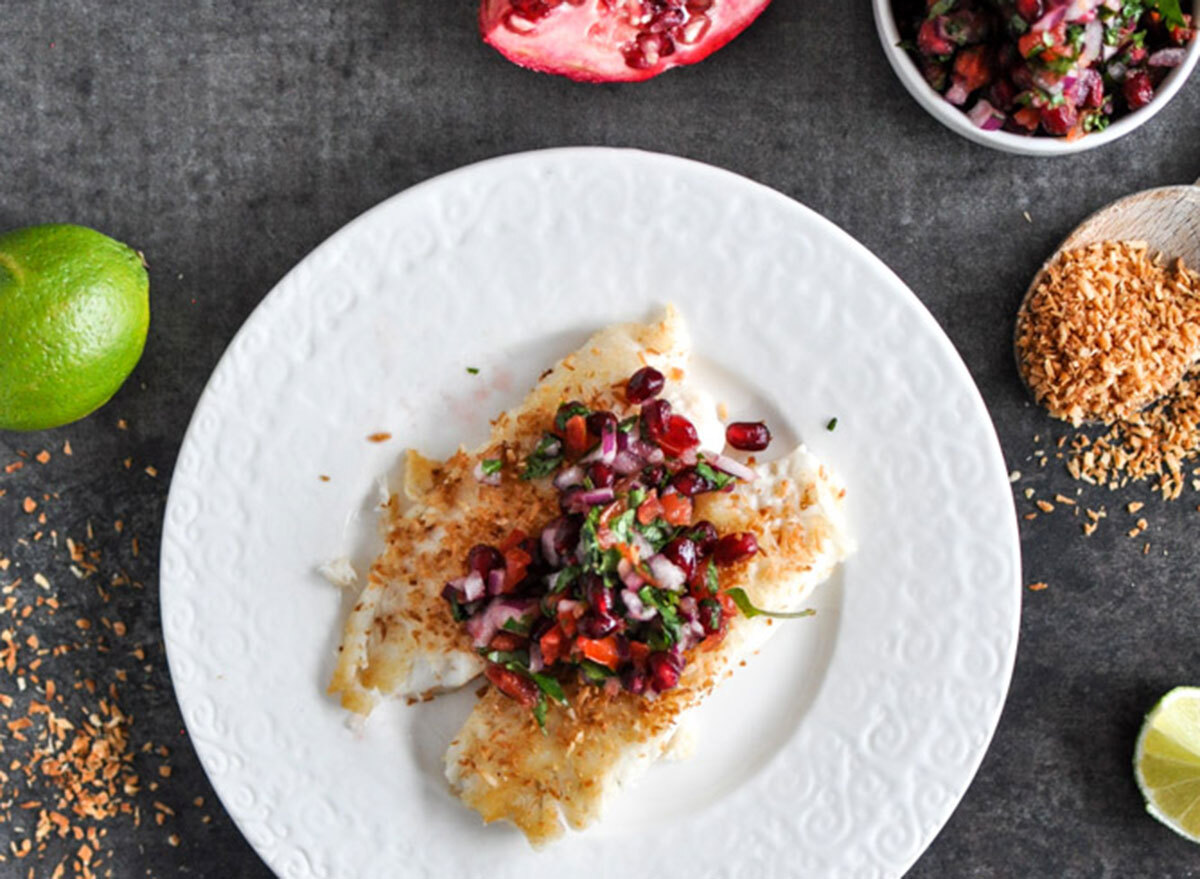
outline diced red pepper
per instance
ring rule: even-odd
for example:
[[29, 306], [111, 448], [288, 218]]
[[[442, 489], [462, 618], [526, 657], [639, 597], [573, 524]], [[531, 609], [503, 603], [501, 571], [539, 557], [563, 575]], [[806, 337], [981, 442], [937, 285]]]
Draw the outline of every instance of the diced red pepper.
[[638, 641], [630, 641], [629, 645], [631, 660], [636, 667], [642, 668], [644, 665], [650, 652], [650, 648], [646, 643]]
[[671, 525], [682, 526], [690, 524], [693, 512], [693, 502], [690, 498], [679, 493], [672, 493], [663, 496], [660, 502], [662, 509], [663, 518]]
[[524, 707], [533, 707], [538, 701], [539, 690], [536, 684], [531, 680], [499, 665], [489, 664], [485, 670], [485, 677], [503, 693], [516, 701]]
[[575, 415], [568, 419], [565, 426], [566, 444], [568, 451], [574, 454], [579, 454], [587, 448], [587, 433], [586, 420], [583, 415]]
[[513, 651], [523, 648], [526, 644], [526, 638], [509, 632], [501, 631], [496, 634], [492, 639], [489, 645], [490, 650], [502, 651], [506, 652]]
[[580, 636], [575, 639], [575, 645], [585, 658], [616, 671], [619, 664], [619, 652], [615, 636], [610, 635], [599, 639], [592, 639]]
[[519, 529], [514, 529], [506, 539], [499, 544], [499, 548], [502, 553], [509, 549], [517, 546], [527, 538], [527, 534], [523, 531]]
[[524, 579], [527, 570], [532, 561], [532, 557], [526, 552], [518, 547], [513, 547], [503, 551], [506, 565], [506, 574], [504, 588], [505, 593], [515, 590], [518, 584]]
[[988, 84], [992, 78], [992, 72], [987, 47], [980, 45], [968, 48], [959, 52], [954, 62], [954, 71], [961, 77], [968, 92], [974, 91]]
[[556, 624], [541, 637], [539, 644], [545, 664], [552, 665], [565, 655], [569, 648], [569, 642], [561, 624]]
[[648, 525], [663, 514], [663, 507], [657, 496], [657, 491], [652, 489], [648, 494], [639, 507], [636, 516], [638, 522], [643, 525]]

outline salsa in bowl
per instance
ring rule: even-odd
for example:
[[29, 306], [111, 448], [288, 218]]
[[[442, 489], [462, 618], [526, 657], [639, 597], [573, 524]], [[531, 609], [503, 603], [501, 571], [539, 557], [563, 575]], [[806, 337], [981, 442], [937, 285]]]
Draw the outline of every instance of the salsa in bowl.
[[1193, 14], [1182, 11], [1177, 0], [875, 0], [876, 23], [893, 67], [914, 97], [944, 124], [972, 140], [1006, 151], [1031, 154], [1059, 154], [1081, 151], [1112, 141], [1145, 122], [1172, 97], [1195, 65], [1198, 53]]

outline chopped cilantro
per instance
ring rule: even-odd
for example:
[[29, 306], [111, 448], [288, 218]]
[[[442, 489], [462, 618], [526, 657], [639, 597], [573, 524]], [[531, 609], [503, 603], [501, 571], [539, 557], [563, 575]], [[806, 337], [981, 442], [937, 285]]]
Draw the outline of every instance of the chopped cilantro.
[[633, 528], [637, 513], [636, 509], [628, 509], [623, 513], [609, 521], [608, 527], [616, 539], [622, 543], [629, 544], [633, 543]]
[[701, 621], [708, 632], [716, 632], [720, 627], [722, 619], [722, 609], [720, 604], [716, 599], [706, 598], [700, 602], [700, 609]]
[[714, 485], [718, 491], [737, 481], [735, 477], [731, 475], [715, 469], [700, 457], [695, 468], [697, 472], [710, 483]]
[[595, 684], [602, 684], [616, 673], [607, 667], [588, 659], [583, 659], [580, 663], [580, 669], [589, 682]]
[[501, 625], [501, 629], [515, 634], [524, 635], [529, 633], [531, 624], [531, 620], [524, 618], [520, 618], [510, 617]]
[[481, 370], [477, 367], [473, 367], [469, 366], [465, 368], [467, 372], [472, 375], [478, 375]]
[[467, 619], [470, 615], [463, 606], [463, 605], [453, 598], [449, 599], [450, 608], [453, 619], [457, 622], [461, 622]]
[[838, 424], [838, 417], [834, 417], [826, 424], [826, 429], [831, 432], [835, 430]]
[[715, 595], [719, 589], [719, 578], [716, 565], [711, 558], [708, 563], [705, 577], [706, 579], [706, 585], [710, 593]]
[[547, 476], [555, 471], [563, 459], [563, 448], [561, 440], [552, 434], [546, 433], [539, 442], [533, 453], [526, 460], [520, 479], [529, 480]]
[[952, 10], [956, 4], [957, 0], [937, 0], [929, 10], [927, 16], [929, 18], [935, 18], [945, 14]]
[[622, 433], [627, 433], [631, 432], [638, 422], [638, 416], [631, 416], [621, 421], [618, 426], [618, 430]]
[[566, 704], [567, 700], [564, 692], [559, 682], [553, 677], [541, 673], [531, 672], [530, 676], [539, 687], [542, 693], [561, 704]]
[[661, 519], [657, 519], [647, 525], [639, 525], [638, 529], [642, 535], [651, 546], [657, 552], [673, 538], [674, 530]]
[[483, 459], [481, 463], [481, 470], [486, 475], [493, 475], [501, 471], [503, 464], [502, 459]]
[[801, 618], [814, 615], [815, 611], [811, 609], [795, 612], [776, 612], [759, 609], [751, 603], [745, 591], [740, 588], [731, 588], [727, 592], [744, 616], [751, 618], [759, 616], [765, 616], [775, 618]]
[[663, 625], [663, 631], [670, 644], [677, 643], [682, 635], [682, 626], [674, 605], [677, 598], [674, 593], [664, 592], [646, 585], [641, 588], [638, 593], [643, 602], [657, 609]]
[[544, 694], [539, 694], [538, 700], [531, 710], [536, 722], [544, 734], [546, 734], [545, 725], [545, 721], [548, 707], [546, 698]]
[[636, 510], [646, 498], [646, 491], [639, 486], [628, 493], [626, 500], [627, 505], [632, 509]]
[[1181, 8], [1180, 0], [1153, 0], [1152, 4], [1161, 14], [1169, 27], [1187, 27], [1187, 23]]

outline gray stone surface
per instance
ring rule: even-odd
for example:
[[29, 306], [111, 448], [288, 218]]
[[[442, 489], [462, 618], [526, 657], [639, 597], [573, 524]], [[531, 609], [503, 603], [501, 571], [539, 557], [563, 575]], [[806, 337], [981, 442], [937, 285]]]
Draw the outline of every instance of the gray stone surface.
[[[56, 616], [39, 607], [18, 634], [82, 645], [76, 653], [46, 659], [41, 676], [118, 684], [136, 748], [147, 742], [170, 747], [168, 759], [140, 753], [134, 764], [142, 776], [140, 828], [129, 817], [109, 820], [103, 845], [115, 876], [267, 877], [269, 873], [218, 806], [181, 728], [162, 653], [156, 598], [156, 550], [172, 464], [202, 385], [233, 333], [273, 284], [317, 243], [372, 204], [431, 175], [497, 154], [572, 143], [633, 146], [691, 157], [745, 174], [804, 202], [854, 234], [910, 284], [952, 338], [984, 393], [1009, 460], [1041, 497], [1076, 490], [1057, 462], [1040, 469], [1029, 456], [1062, 431], [1024, 401], [1008, 352], [1013, 312], [1031, 272], [1078, 219], [1114, 198], [1145, 187], [1190, 181], [1200, 175], [1200, 82], [1193, 80], [1154, 122], [1114, 146], [1063, 161], [1010, 157], [972, 145], [943, 130], [906, 95], [881, 56], [867, 2], [778, 0], [750, 31], [703, 65], [636, 86], [583, 86], [517, 69], [479, 43], [471, 0], [357, 0], [353, 3], [212, 2], [0, 0], [0, 230], [49, 220], [90, 224], [140, 248], [151, 263], [154, 320], [145, 356], [132, 381], [107, 408], [83, 423], [36, 435], [0, 434], [0, 465], [46, 447], [54, 458], [0, 477], [0, 554], [16, 561], [0, 585], [22, 575], [25, 602], [33, 572], [45, 572], [62, 604]], [[1110, 518], [1090, 541], [1065, 509], [1021, 524], [1026, 582], [1049, 582], [1046, 591], [1027, 592], [1013, 688], [993, 745], [956, 814], [909, 875], [916, 877], [1183, 877], [1200, 875], [1200, 851], [1144, 816], [1128, 762], [1141, 715], [1168, 687], [1200, 682], [1197, 495], [1167, 506], [1137, 487], [1120, 493], [1087, 490], [1090, 505], [1107, 504]], [[76, 582], [62, 546], [67, 534], [100, 552], [99, 576]], [[1147, 499], [1147, 539], [1129, 540], [1122, 503]], [[31, 822], [3, 802], [0, 849]], [[47, 877], [66, 847], [54, 842], [41, 860], [21, 861]], [[141, 585], [99, 590], [120, 569]], [[20, 509], [26, 495], [40, 501], [46, 525]], [[160, 826], [150, 819], [156, 800], [177, 812]], [[26, 746], [5, 739], [3, 765]], [[0, 692], [15, 692], [11, 677], [0, 675]], [[126, 623], [122, 637], [103, 621]], [[11, 860], [0, 875], [19, 875]]]

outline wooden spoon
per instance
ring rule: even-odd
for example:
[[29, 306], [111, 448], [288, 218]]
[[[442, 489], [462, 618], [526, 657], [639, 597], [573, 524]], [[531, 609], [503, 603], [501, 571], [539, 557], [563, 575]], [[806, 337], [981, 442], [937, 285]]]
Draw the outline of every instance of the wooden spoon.
[[[1145, 241], [1152, 253], [1159, 252], [1169, 263], [1180, 257], [1190, 270], [1200, 270], [1200, 179], [1195, 184], [1163, 187], [1139, 192], [1123, 198], [1092, 214], [1070, 233], [1039, 269], [1028, 288], [1018, 309], [1017, 330], [1014, 334], [1014, 351], [1021, 380], [1032, 395], [1024, 363], [1016, 344], [1016, 337], [1031, 297], [1043, 280], [1046, 273], [1060, 258], [1063, 251], [1074, 250], [1105, 241]], [[1191, 364], [1185, 364], [1171, 383], [1178, 383]], [[1139, 402], [1141, 408], [1154, 401], [1148, 399]]]

